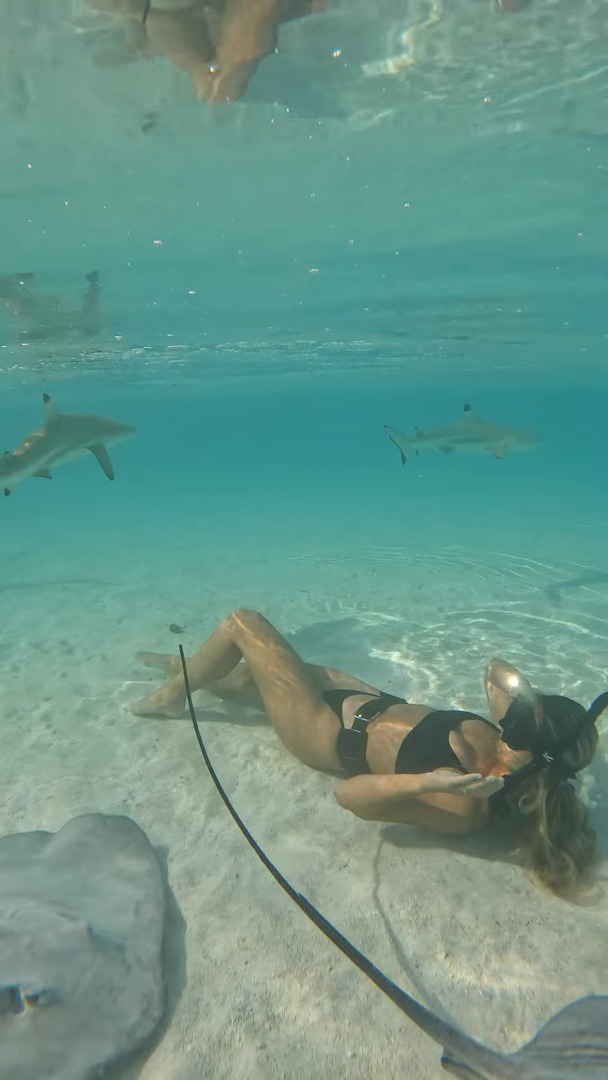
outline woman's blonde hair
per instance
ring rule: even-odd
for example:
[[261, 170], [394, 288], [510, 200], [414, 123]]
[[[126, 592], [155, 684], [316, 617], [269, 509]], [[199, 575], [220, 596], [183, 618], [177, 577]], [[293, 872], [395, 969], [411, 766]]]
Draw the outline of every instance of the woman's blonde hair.
[[[534, 730], [531, 741], [536, 748], [541, 742], [547, 748], [544, 757], [537, 758], [539, 767], [523, 780], [508, 797], [508, 804], [519, 811], [519, 838], [524, 855], [539, 880], [558, 895], [572, 894], [584, 882], [596, 859], [596, 831], [590, 826], [588, 810], [569, 781], [592, 761], [598, 742], [598, 732], [595, 721], [599, 712], [593, 705], [588, 712], [581, 704], [562, 696], [537, 694], [534, 712]], [[552, 747], [558, 747], [558, 753], [551, 755]]]

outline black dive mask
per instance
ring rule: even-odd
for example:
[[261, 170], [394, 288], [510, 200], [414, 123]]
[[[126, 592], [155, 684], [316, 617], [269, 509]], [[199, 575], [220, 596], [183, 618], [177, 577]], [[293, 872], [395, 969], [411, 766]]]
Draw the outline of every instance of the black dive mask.
[[[499, 725], [502, 730], [501, 740], [511, 749], [517, 751], [527, 750], [534, 755], [532, 761], [504, 778], [503, 795], [508, 794], [525, 780], [544, 768], [548, 768], [562, 779], [572, 779], [577, 775], [572, 768], [564, 764], [556, 754], [562, 746], [554, 746], [548, 751], [535, 722], [534, 696], [530, 692], [514, 698]], [[570, 735], [567, 742], [575, 741], [576, 737]]]
[[601, 694], [591, 705], [579, 727], [574, 732], [570, 732], [563, 740], [555, 741], [549, 748], [543, 739], [536, 723], [535, 713], [536, 697], [533, 691], [527, 691], [514, 698], [499, 725], [502, 731], [501, 740], [511, 749], [516, 751], [525, 750], [533, 754], [533, 760], [514, 773], [505, 777], [505, 788], [514, 788], [529, 776], [543, 768], [549, 768], [553, 775], [562, 779], [574, 779], [577, 772], [564, 762], [561, 756], [563, 751], [576, 742], [587, 723], [594, 723], [602, 711], [608, 707], [608, 693]]
[[501, 740], [511, 749], [516, 751], [526, 750], [534, 754], [542, 754], [547, 747], [536, 731], [534, 700], [531, 695], [519, 695], [513, 699], [499, 725], [502, 731]]

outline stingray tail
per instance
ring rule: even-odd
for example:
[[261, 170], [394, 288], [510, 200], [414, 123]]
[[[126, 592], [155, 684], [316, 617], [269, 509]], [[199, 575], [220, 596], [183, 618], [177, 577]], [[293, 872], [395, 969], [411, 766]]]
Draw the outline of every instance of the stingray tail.
[[581, 999], [557, 1013], [521, 1051], [508, 1055], [492, 1051], [431, 1012], [394, 983], [362, 953], [300, 893], [296, 891], [266, 855], [238, 815], [215, 772], [202, 738], [193, 705], [184, 651], [180, 643], [179, 649], [187, 701], [194, 732], [209, 774], [230, 815], [255, 853], [280, 886], [302, 911], [343, 954], [348, 958], [406, 1015], [430, 1037], [445, 1048], [441, 1062], [444, 1069], [462, 1080], [586, 1080], [608, 1080], [608, 996], [593, 996]]
[[179, 650], [188, 706], [195, 735], [209, 774], [225, 806], [243, 835], [258, 857], [280, 886], [302, 911], [341, 952], [347, 957], [417, 1025], [433, 1039], [442, 1045], [452, 1047], [455, 1053], [464, 1053], [473, 1046], [477, 1047], [473, 1040], [432, 1013], [393, 982], [362, 953], [300, 893], [296, 891], [290, 883], [270, 860], [249, 831], [233, 806], [220, 781], [211, 762], [198, 725], [192, 699], [184, 651], [180, 643]]

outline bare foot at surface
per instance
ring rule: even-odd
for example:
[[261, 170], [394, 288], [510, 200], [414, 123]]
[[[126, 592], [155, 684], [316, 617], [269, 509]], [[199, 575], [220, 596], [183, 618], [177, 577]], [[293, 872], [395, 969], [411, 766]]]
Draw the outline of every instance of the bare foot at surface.
[[166, 654], [160, 654], [144, 651], [136, 652], [136, 661], [147, 667], [160, 670], [170, 677], [174, 676], [182, 671], [181, 658]]
[[185, 705], [185, 695], [182, 691], [178, 696], [173, 689], [168, 693], [167, 687], [162, 687], [130, 706], [130, 711], [137, 716], [162, 716], [168, 718], [179, 718], [183, 716]]

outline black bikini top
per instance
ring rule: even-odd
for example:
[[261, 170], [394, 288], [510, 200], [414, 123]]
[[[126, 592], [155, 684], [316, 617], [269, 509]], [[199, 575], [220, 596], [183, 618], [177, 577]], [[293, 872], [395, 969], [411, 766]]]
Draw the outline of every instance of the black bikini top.
[[[395, 774], [418, 774], [442, 768], [454, 769], [466, 775], [468, 771], [460, 761], [451, 746], [449, 738], [451, 732], [459, 728], [463, 721], [470, 719], [478, 720], [497, 731], [495, 725], [485, 718], [466, 710], [437, 710], [429, 713], [405, 736], [398, 750], [395, 767]], [[344, 699], [357, 691], [330, 690], [325, 692], [324, 697], [334, 710], [342, 725], [338, 739], [338, 753], [345, 771], [351, 776], [370, 772], [366, 757], [367, 727], [393, 704], [408, 704], [406, 700], [383, 692], [360, 706], [355, 715], [352, 728], [344, 729], [341, 713]]]
[[464, 720], [471, 719], [479, 721], [496, 730], [495, 725], [485, 718], [471, 712], [462, 710], [438, 710], [429, 713], [407, 734], [400, 746], [396, 759], [395, 772], [415, 774], [429, 772], [443, 768], [455, 769], [466, 775], [468, 771], [461, 763], [450, 744], [450, 733], [460, 727]]

